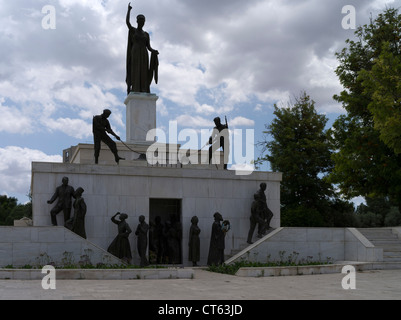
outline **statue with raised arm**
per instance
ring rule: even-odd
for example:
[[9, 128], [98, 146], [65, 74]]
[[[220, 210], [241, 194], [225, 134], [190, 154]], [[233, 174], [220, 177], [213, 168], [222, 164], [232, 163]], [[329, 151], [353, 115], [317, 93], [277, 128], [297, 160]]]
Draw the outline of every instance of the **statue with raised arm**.
[[[159, 52], [151, 47], [149, 34], [143, 30], [146, 20], [144, 15], [137, 15], [137, 28], [133, 27], [130, 22], [130, 18], [132, 7], [130, 2], [129, 4], [126, 19], [126, 23], [129, 30], [127, 50], [127, 62], [126, 66], [127, 72], [126, 78], [127, 88], [127, 93], [133, 92], [144, 93], [150, 93], [150, 85], [154, 77], [156, 83], [158, 83], [158, 56]], [[150, 65], [149, 62], [149, 50], [151, 53]]]
[[[128, 219], [128, 215], [124, 213], [117, 212], [111, 219], [112, 222], [118, 226], [118, 234], [108, 248], [108, 252], [121, 259], [130, 265], [132, 258], [131, 249], [129, 240], [129, 236], [132, 232], [131, 228], [126, 221]], [[117, 216], [119, 216], [119, 220], [116, 219]]]

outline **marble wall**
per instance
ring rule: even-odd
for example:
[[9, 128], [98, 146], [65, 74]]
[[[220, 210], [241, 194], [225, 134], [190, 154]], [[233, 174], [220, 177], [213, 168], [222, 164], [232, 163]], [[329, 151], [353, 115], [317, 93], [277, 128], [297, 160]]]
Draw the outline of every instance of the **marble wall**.
[[298, 262], [302, 260], [307, 261], [329, 262], [348, 261], [378, 262], [383, 261], [383, 249], [376, 247], [355, 228], [278, 228], [264, 238], [245, 249], [226, 261], [227, 264], [244, 259], [263, 263], [277, 261], [288, 261], [296, 258]]
[[[206, 169], [142, 167], [144, 166], [104, 165], [49, 163], [32, 163], [32, 184], [33, 220], [34, 226], [51, 226], [50, 211], [55, 204], [46, 204], [65, 175], [69, 180], [69, 184], [75, 188], [82, 187], [85, 191], [83, 195], [88, 208], [86, 220], [87, 239], [105, 250], [117, 234], [117, 227], [109, 220], [117, 212], [127, 213], [129, 217], [127, 221], [135, 232], [140, 214], [144, 215], [149, 224], [149, 209], [150, 199], [180, 199], [182, 204], [182, 212], [183, 238], [182, 242], [183, 264], [191, 265], [188, 261], [188, 235], [192, 216], [198, 216], [201, 233], [201, 264], [206, 264], [209, 247], [213, 215], [217, 210], [224, 218], [230, 220], [232, 228], [226, 236], [226, 254], [245, 243], [249, 229], [250, 210], [254, 194], [259, 188], [261, 182], [267, 183], [266, 197], [268, 206], [275, 213], [270, 226], [276, 228], [280, 226], [280, 184], [282, 176], [280, 173], [263, 172], [254, 172], [250, 175], [239, 176], [232, 171]], [[133, 255], [137, 262], [136, 236], [132, 234], [130, 238]], [[58, 216], [58, 224], [63, 225], [63, 213]]]
[[27, 265], [35, 266], [40, 265], [42, 266], [53, 262], [58, 266], [62, 265], [66, 262], [75, 263], [82, 261], [85, 255], [90, 258], [90, 262], [94, 265], [99, 263], [114, 264], [122, 264], [122, 262], [102, 249], [90, 243], [63, 227], [0, 227], [0, 268], [7, 266], [19, 267], [23, 267]]

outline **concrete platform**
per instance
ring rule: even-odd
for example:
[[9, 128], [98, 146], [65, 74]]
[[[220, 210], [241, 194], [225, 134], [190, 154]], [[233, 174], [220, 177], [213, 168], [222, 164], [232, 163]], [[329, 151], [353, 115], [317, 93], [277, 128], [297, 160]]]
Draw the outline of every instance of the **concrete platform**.
[[[401, 270], [373, 270], [356, 273], [356, 290], [343, 290], [342, 285], [343, 274], [331, 274], [277, 277], [255, 278], [231, 276], [213, 273], [200, 269], [195, 269], [195, 279], [161, 280], [134, 280], [130, 281], [112, 280], [101, 280], [97, 281], [83, 280], [57, 281], [57, 290], [44, 290], [41, 286], [41, 281], [37, 280], [28, 281], [6, 280], [0, 281], [0, 300], [156, 300], [160, 301], [193, 300], [227, 301], [232, 300], [372, 300], [401, 300]], [[159, 305], [166, 305], [161, 301]]]

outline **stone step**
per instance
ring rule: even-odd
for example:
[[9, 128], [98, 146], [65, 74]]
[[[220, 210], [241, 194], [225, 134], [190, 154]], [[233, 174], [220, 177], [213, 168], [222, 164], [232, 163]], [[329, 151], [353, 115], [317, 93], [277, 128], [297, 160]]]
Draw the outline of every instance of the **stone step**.
[[378, 234], [374, 234], [364, 233], [365, 237], [373, 239], [400, 239], [397, 235], [397, 234], [388, 233]]
[[384, 256], [383, 258], [384, 262], [401, 262], [401, 256], [397, 257], [389, 256], [391, 257], [387, 256]]
[[391, 257], [401, 257], [401, 251], [391, 250], [384, 250], [383, 252], [384, 256]]
[[396, 240], [401, 241], [395, 234], [394, 237], [387, 236], [389, 237], [382, 236], [378, 236], [374, 237], [365, 235], [364, 236], [371, 241], [389, 240]]
[[399, 239], [397, 235], [398, 234], [393, 234], [391, 229], [358, 229], [364, 236], [370, 240], [377, 239]]
[[250, 245], [248, 244], [242, 244], [236, 249], [232, 249], [230, 253], [230, 256], [233, 256], [239, 253], [245, 249]]
[[376, 232], [374, 231], [383, 232], [392, 232], [392, 228], [380, 227], [374, 228], [375, 227], [371, 228], [359, 228], [357, 229], [361, 231], [372, 232]]
[[384, 247], [389, 247], [387, 246], [396, 247], [400, 247], [401, 250], [401, 241], [399, 240], [370, 240], [375, 246]]
[[383, 249], [383, 258], [384, 262], [401, 262], [401, 239], [399, 239], [398, 235], [393, 233], [391, 229], [377, 228], [371, 228], [367, 229], [358, 229], [374, 246], [379, 247]]

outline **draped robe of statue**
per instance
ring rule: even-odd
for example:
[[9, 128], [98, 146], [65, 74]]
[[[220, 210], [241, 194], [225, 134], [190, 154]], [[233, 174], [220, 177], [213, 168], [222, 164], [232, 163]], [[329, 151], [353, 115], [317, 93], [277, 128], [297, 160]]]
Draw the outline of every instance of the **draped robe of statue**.
[[87, 211], [87, 207], [83, 197], [82, 199], [82, 193], [85, 191], [81, 188], [78, 188], [75, 194], [77, 195], [76, 200], [75, 200], [73, 205], [74, 209], [74, 216], [73, 220], [72, 231], [80, 236], [85, 239], [87, 238], [85, 228], [85, 218]]
[[200, 236], [201, 231], [197, 224], [198, 223], [198, 219], [197, 217], [193, 217], [191, 221], [192, 223], [189, 233], [189, 244], [188, 242], [189, 249], [188, 260], [192, 262], [195, 266], [198, 261], [200, 261], [200, 239], [199, 234]]
[[[159, 63], [158, 58], [158, 52], [151, 48], [149, 34], [142, 29], [133, 27], [129, 22], [129, 15], [127, 18], [127, 25], [129, 29], [128, 42], [127, 48], [126, 79], [128, 95], [130, 92], [145, 93], [150, 93], [150, 85], [154, 77], [156, 85], [158, 82], [158, 67]], [[149, 61], [149, 54], [148, 50], [152, 52], [150, 62]]]
[[122, 259], [128, 263], [130, 263], [132, 257], [130, 244], [128, 238], [132, 231], [127, 222], [125, 221], [128, 216], [125, 214], [120, 215], [120, 221], [115, 218], [119, 213], [111, 218], [112, 222], [118, 226], [118, 234], [108, 248], [108, 252], [121, 259]]
[[215, 220], [212, 226], [211, 238], [210, 243], [207, 265], [211, 266], [214, 265], [220, 265], [224, 263], [225, 236], [225, 234], [222, 228], [221, 221], [223, 221], [222, 216], [217, 212], [214, 216]]

